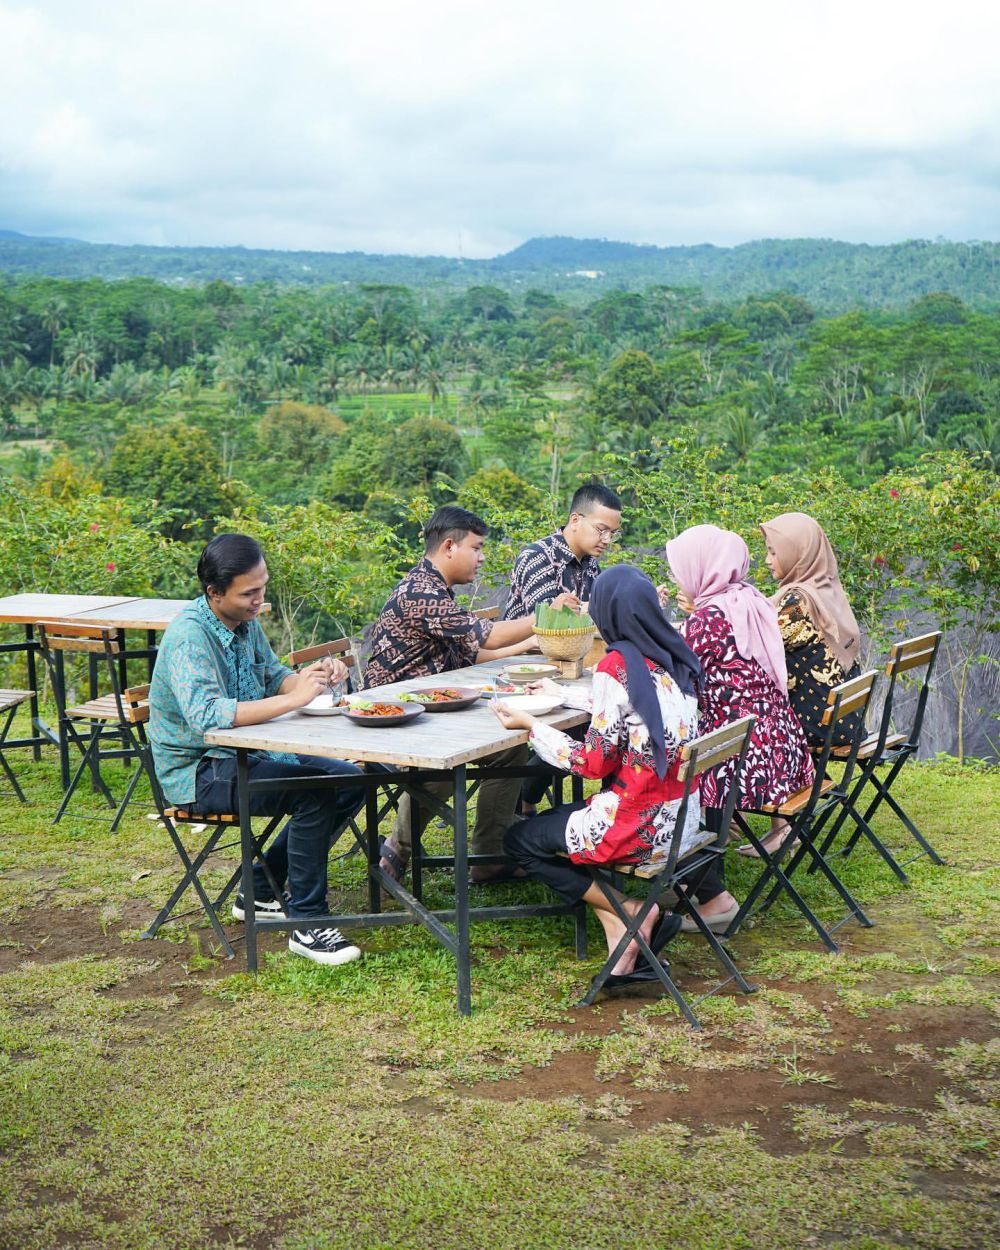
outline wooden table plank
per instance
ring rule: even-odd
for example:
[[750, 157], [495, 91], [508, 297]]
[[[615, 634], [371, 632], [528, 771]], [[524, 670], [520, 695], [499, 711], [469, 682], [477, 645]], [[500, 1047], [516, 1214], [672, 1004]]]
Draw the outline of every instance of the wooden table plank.
[[91, 609], [73, 614], [80, 623], [122, 629], [164, 630], [192, 601], [187, 599], [151, 599], [139, 598], [117, 605], [98, 605]]
[[23, 592], [0, 599], [0, 623], [34, 624], [41, 620], [60, 619], [83, 612], [108, 608], [136, 601], [135, 597], [58, 594]]
[[[316, 717], [299, 712], [286, 715], [260, 725], [210, 731], [204, 736], [207, 744], [289, 752], [415, 768], [450, 769], [528, 741], [528, 732], [505, 730], [485, 700], [481, 700], [475, 707], [457, 712], [424, 714], [412, 722], [387, 728], [359, 726], [340, 716]], [[507, 661], [468, 667], [431, 678], [418, 678], [380, 687], [371, 693], [374, 698], [389, 698], [405, 689], [482, 682], [496, 674]], [[589, 712], [564, 706], [540, 718], [558, 728], [567, 729], [589, 721]], [[563, 684], [589, 691], [589, 678]]]

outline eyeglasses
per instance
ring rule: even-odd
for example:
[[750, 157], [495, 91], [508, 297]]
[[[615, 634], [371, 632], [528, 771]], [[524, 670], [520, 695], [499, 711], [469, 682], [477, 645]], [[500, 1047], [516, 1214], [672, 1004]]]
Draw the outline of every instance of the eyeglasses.
[[588, 515], [583, 514], [584, 519], [587, 520], [600, 539], [609, 543], [616, 543], [621, 537], [623, 532], [621, 528], [613, 530], [602, 524], [595, 522]]

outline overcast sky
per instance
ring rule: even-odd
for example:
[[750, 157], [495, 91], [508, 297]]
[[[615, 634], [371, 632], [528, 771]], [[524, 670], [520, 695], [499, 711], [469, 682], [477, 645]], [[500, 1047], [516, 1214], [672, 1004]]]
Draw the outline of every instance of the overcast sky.
[[238, 0], [0, 0], [0, 227], [101, 241], [458, 254], [494, 256], [535, 235], [560, 234], [670, 244], [813, 236], [872, 242], [939, 236], [960, 240], [1000, 239], [1000, 5], [994, 0], [836, 0], [683, 0], [529, 0]]

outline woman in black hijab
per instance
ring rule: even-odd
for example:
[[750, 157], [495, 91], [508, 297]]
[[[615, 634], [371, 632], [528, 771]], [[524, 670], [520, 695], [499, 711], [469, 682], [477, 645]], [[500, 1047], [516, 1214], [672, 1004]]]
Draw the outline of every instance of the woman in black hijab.
[[[506, 728], [530, 730], [530, 745], [543, 760], [561, 770], [604, 782], [604, 788], [585, 803], [565, 805], [515, 824], [506, 834], [505, 849], [513, 860], [571, 904], [584, 900], [596, 910], [612, 952], [624, 932], [624, 926], [582, 864], [629, 863], [655, 866], [667, 860], [676, 825], [683, 785], [677, 778], [679, 748], [698, 733], [697, 693], [702, 675], [699, 661], [663, 614], [653, 583], [635, 567], [620, 564], [603, 572], [594, 585], [588, 611], [609, 649], [596, 669], [590, 698], [561, 686], [553, 687], [566, 703], [577, 697], [593, 715], [582, 744], [530, 715], [499, 705], [497, 715]], [[681, 918], [668, 912], [661, 919], [654, 908], [643, 927], [643, 937], [658, 951], [680, 929]], [[652, 979], [653, 969], [636, 967], [638, 948], [633, 941], [618, 961], [611, 984]], [[688, 802], [680, 853], [697, 839], [700, 810], [696, 791]], [[640, 906], [636, 899], [622, 899], [624, 909], [633, 913]]]

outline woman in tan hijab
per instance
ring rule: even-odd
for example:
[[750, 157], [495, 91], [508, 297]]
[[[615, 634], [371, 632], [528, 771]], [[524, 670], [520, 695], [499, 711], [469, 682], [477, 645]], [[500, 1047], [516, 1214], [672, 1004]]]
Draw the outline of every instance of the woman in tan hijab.
[[[814, 519], [801, 512], [787, 512], [760, 526], [767, 545], [767, 563], [780, 588], [772, 600], [777, 610], [786, 654], [789, 698], [811, 745], [819, 745], [825, 733], [821, 722], [830, 688], [859, 674], [860, 630], [841, 583], [836, 558], [825, 532]], [[856, 728], [856, 717], [846, 718], [837, 743], [850, 743]]]

